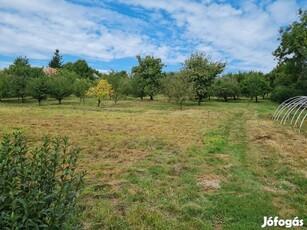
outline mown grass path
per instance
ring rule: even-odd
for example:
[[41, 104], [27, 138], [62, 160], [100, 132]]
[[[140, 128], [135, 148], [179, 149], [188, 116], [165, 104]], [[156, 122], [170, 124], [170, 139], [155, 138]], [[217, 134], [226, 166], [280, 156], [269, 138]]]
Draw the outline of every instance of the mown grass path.
[[[217, 130], [208, 132], [204, 137], [205, 146], [209, 144], [207, 150], [208, 162], [212, 161], [215, 166], [210, 173], [214, 173], [220, 177], [222, 181], [221, 189], [216, 190], [213, 194], [206, 195], [213, 206], [208, 211], [208, 219], [216, 218], [215, 229], [261, 229], [264, 216], [277, 216], [284, 219], [292, 219], [297, 216], [306, 221], [307, 202], [306, 191], [307, 182], [305, 169], [306, 161], [306, 141], [303, 136], [297, 134], [292, 131], [282, 127], [276, 126], [271, 120], [261, 120], [261, 110], [259, 115], [259, 107], [252, 106], [249, 110], [243, 110], [233, 113]], [[286, 147], [278, 152], [273, 145], [285, 141], [283, 145], [288, 147], [292, 145], [291, 140], [285, 140], [287, 135], [297, 138], [297, 142], [301, 141], [301, 148], [297, 148], [297, 152], [292, 152], [288, 157], [282, 156], [288, 151]], [[220, 167], [216, 167], [216, 157], [222, 158]], [[300, 161], [294, 165], [293, 162]], [[276, 135], [279, 132], [281, 136]]]
[[208, 210], [209, 219], [216, 218], [216, 223], [214, 223], [214, 228], [227, 229], [259, 229], [263, 221], [263, 216], [275, 216], [277, 212], [273, 204], [271, 195], [263, 191], [261, 182], [254, 172], [255, 155], [249, 151], [249, 143], [246, 131], [246, 120], [252, 115], [246, 110], [241, 110], [233, 113], [217, 130], [211, 131], [205, 135], [204, 142], [208, 145], [206, 155], [209, 163], [211, 161], [215, 162], [216, 158], [220, 158], [220, 167], [214, 167], [212, 163], [212, 173], [220, 176], [222, 183], [221, 189], [217, 190], [213, 193], [206, 196], [212, 204], [212, 208]]

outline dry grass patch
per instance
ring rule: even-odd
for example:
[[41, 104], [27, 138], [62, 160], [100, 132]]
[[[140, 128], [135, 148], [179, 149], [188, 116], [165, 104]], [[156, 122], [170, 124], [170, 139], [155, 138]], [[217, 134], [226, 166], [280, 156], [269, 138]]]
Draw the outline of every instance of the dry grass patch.
[[302, 200], [304, 192], [304, 188], [306, 188], [307, 170], [306, 166], [307, 164], [307, 140], [305, 136], [287, 127], [281, 126], [270, 120], [262, 120], [257, 119], [253, 120], [249, 120], [246, 124], [248, 128], [247, 134], [249, 139], [249, 145], [250, 151], [255, 160], [256, 166], [254, 167], [257, 172], [263, 175], [263, 190], [273, 195], [273, 204], [278, 208], [280, 216], [287, 217], [294, 215], [299, 215], [304, 209], [304, 204], [298, 205], [295, 200]]
[[206, 193], [212, 193], [221, 188], [221, 184], [222, 178], [220, 175], [212, 174], [205, 174], [207, 175], [199, 176], [197, 179], [197, 185], [203, 189]]
[[250, 120], [247, 122], [248, 130], [248, 134], [251, 145], [257, 145], [262, 146], [262, 150], [264, 155], [272, 155], [276, 154], [281, 157], [277, 159], [281, 165], [282, 163], [291, 165], [295, 171], [299, 172], [303, 172], [305, 175], [307, 170], [303, 165], [307, 165], [307, 140], [305, 136], [298, 133], [290, 129], [283, 127], [276, 126], [276, 125], [273, 121], [259, 120]]

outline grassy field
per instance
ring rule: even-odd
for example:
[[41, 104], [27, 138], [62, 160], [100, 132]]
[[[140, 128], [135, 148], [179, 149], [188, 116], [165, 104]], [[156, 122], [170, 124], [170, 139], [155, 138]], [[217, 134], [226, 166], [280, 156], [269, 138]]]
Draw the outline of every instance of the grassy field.
[[307, 141], [306, 136], [272, 121], [271, 116], [278, 105], [265, 100], [255, 104], [242, 100], [230, 102], [210, 101], [198, 106], [194, 103], [190, 103], [180, 110], [177, 105], [168, 104], [163, 98], [158, 98], [154, 101], [144, 100], [119, 101], [116, 105], [111, 101], [104, 101], [101, 108], [96, 108], [96, 101], [88, 99], [84, 105], [75, 98], [70, 98], [59, 105], [54, 101], [50, 100], [38, 106], [36, 101], [29, 100], [24, 104], [13, 101], [0, 102], [0, 135], [22, 128], [29, 137], [31, 146], [37, 144], [46, 133], [54, 137], [69, 135], [72, 144], [83, 147], [79, 168], [87, 171], [86, 186], [80, 198], [80, 205], [83, 213], [82, 218], [85, 229], [245, 229], [260, 229], [263, 222], [263, 216], [278, 216], [285, 219], [291, 219], [297, 216], [307, 224]]

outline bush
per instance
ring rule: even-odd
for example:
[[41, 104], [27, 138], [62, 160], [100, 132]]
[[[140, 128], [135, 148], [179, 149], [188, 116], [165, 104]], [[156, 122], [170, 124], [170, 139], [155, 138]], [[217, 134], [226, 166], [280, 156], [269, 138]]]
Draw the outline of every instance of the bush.
[[76, 169], [79, 152], [79, 148], [70, 148], [68, 144], [68, 138], [56, 139], [53, 141], [47, 136], [41, 146], [30, 150], [27, 146], [27, 138], [19, 132], [12, 135], [4, 135], [0, 149], [0, 229], [59, 229], [76, 228], [81, 225], [74, 221], [77, 215], [76, 200], [79, 191], [83, 184], [84, 173], [78, 173]]
[[281, 103], [286, 100], [290, 98], [295, 96], [302, 95], [300, 91], [289, 87], [283, 86], [277, 86], [273, 91], [271, 95], [271, 100], [276, 102]]

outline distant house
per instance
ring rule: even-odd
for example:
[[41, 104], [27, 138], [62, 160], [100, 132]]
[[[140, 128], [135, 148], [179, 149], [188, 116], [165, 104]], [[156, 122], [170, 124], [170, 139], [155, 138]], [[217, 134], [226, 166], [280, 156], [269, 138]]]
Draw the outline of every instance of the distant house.
[[49, 76], [51, 76], [55, 74], [58, 70], [55, 68], [48, 67], [44, 67], [43, 70], [43, 72]]
[[100, 78], [98, 77], [100, 76], [95, 73], [93, 73], [93, 77], [97, 79]]

